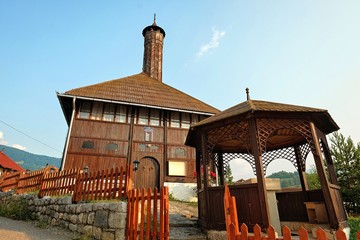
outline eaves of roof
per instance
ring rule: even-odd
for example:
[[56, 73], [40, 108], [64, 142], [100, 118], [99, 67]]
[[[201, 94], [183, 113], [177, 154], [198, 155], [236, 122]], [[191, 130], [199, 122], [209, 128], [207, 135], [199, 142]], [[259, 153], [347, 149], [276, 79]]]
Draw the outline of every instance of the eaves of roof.
[[174, 109], [179, 110], [203, 113], [211, 115], [220, 112], [219, 110], [195, 98], [159, 81], [148, 76], [144, 73], [134, 75], [108, 81], [88, 86], [78, 88], [70, 90], [60, 96], [72, 96], [82, 98], [95, 99], [144, 106], [152, 106], [156, 108]]
[[4, 168], [11, 169], [15, 171], [26, 171], [22, 167], [17, 164], [11, 159], [1, 151], [0, 154], [0, 165]]

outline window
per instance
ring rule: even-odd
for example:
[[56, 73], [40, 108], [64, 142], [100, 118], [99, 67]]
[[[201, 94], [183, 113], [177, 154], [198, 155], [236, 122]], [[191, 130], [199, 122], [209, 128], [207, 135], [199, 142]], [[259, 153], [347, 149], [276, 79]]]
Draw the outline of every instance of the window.
[[78, 115], [79, 118], [88, 119], [90, 115], [91, 109], [91, 102], [87, 101], [83, 101], [85, 102], [81, 102], [80, 109]]
[[95, 102], [97, 101], [93, 102], [92, 110], [91, 115], [91, 119], [97, 120], [101, 120], [102, 119], [103, 107], [103, 103], [101, 102]]
[[106, 146], [106, 150], [109, 151], [117, 151], [118, 147], [118, 144], [112, 143], [108, 143]]
[[184, 158], [185, 156], [185, 149], [183, 148], [176, 148], [175, 151], [175, 157], [178, 158]]
[[116, 112], [115, 121], [117, 122], [126, 123], [127, 109], [127, 107], [126, 106], [118, 105], [116, 108]]
[[89, 141], [84, 141], [82, 145], [82, 148], [85, 149], [94, 149], [94, 142], [87, 140]]
[[149, 125], [154, 126], [159, 126], [161, 125], [160, 118], [160, 111], [156, 109], [151, 109], [150, 114], [150, 118]]
[[181, 128], [190, 128], [190, 113], [182, 113], [181, 116]]
[[169, 161], [168, 164], [168, 174], [171, 176], [185, 176], [186, 174], [186, 163], [184, 162], [173, 161]]
[[105, 104], [104, 109], [103, 120], [106, 121], [114, 121], [115, 109], [115, 105], [113, 104]]
[[174, 127], [179, 128], [180, 126], [180, 113], [178, 112], [171, 112], [171, 114], [170, 127]]
[[191, 117], [191, 124], [196, 124], [198, 122], [198, 118], [199, 118], [197, 114], [192, 114]]
[[140, 108], [138, 114], [138, 124], [144, 125], [148, 125], [149, 113], [148, 109], [144, 108]]
[[153, 132], [155, 130], [151, 127], [144, 127], [145, 141], [153, 141]]

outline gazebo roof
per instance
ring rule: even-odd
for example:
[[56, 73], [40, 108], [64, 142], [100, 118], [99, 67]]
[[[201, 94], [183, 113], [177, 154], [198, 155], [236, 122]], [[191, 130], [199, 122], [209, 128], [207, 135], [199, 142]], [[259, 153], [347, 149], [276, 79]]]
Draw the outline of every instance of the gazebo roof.
[[329, 133], [338, 130], [339, 128], [328, 112], [327, 110], [302, 106], [265, 101], [257, 100], [248, 100], [229, 108], [206, 119], [200, 122], [193, 126], [194, 128], [224, 120], [230, 118], [238, 116], [243, 116], [250, 113], [255, 115], [261, 113], [262, 115], [266, 114], [267, 118], [273, 116], [273, 117], [282, 116], [282, 114], [288, 115], [292, 113], [299, 116], [301, 115], [306, 116], [313, 117], [313, 120], [318, 120], [325, 128], [325, 133]]
[[[290, 119], [291, 121], [302, 120], [312, 121], [325, 135], [339, 129], [338, 125], [335, 122], [330, 115], [327, 110], [302, 106], [249, 99], [239, 104], [229, 108], [206, 119], [205, 119], [194, 125], [190, 129], [186, 140], [186, 144], [194, 147], [199, 139], [199, 129], [205, 128], [210, 129], [223, 128], [227, 123], [241, 122], [249, 118], [264, 119]], [[289, 146], [296, 143], [300, 143], [304, 141], [303, 137], [298, 133], [293, 130], [288, 130], [284, 131], [278, 131], [272, 135], [272, 141], [268, 143], [268, 149], [276, 149]], [[237, 148], [246, 151], [246, 141], [242, 143], [233, 139], [222, 143], [218, 143], [218, 147], [225, 149]]]

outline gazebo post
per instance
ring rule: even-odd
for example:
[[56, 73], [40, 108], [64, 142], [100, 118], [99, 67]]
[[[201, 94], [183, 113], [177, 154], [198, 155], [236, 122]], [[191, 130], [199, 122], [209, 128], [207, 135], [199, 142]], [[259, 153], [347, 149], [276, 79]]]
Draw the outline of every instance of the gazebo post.
[[219, 153], [218, 151], [218, 161], [219, 159], [218, 168], [218, 172], [220, 179], [219, 177], [220, 181], [220, 186], [223, 186], [224, 184], [224, 168], [223, 153], [221, 150]]
[[[196, 150], [196, 173], [197, 181], [197, 185], [198, 193], [201, 188], [201, 164], [200, 166], [201, 162], [201, 152], [197, 147]], [[200, 207], [198, 207], [198, 213], [199, 219], [201, 215], [200, 214]], [[198, 200], [199, 198], [199, 192], [198, 194]], [[199, 206], [199, 203], [198, 204]]]
[[208, 162], [208, 154], [206, 144], [207, 146], [207, 133], [203, 132], [201, 134], [201, 145], [202, 159], [204, 175], [203, 174], [204, 187], [203, 191], [204, 191], [205, 202], [201, 204], [205, 204], [205, 206], [206, 212], [201, 214], [204, 216], [204, 219], [201, 219], [202, 223], [205, 223], [207, 227], [208, 225], [208, 213], [210, 212], [209, 205], [208, 186], [209, 178], [207, 162]]
[[262, 220], [263, 222], [264, 227], [268, 227], [270, 223], [269, 209], [267, 199], [266, 188], [264, 174], [263, 164], [261, 154], [258, 147], [257, 134], [255, 119], [253, 118], [249, 120], [249, 131], [251, 147], [251, 151], [254, 157], [255, 161], [256, 173], [258, 190], [261, 209]]
[[337, 229], [339, 224], [338, 223], [334, 205], [335, 200], [332, 199], [330, 192], [329, 182], [327, 178], [324, 166], [321, 149], [320, 147], [319, 140], [317, 133], [316, 128], [313, 122], [310, 122], [310, 127], [314, 145], [315, 151], [313, 152], [314, 160], [319, 178], [321, 186], [325, 201], [326, 207], [328, 211], [329, 217], [329, 222], [331, 227], [335, 229]]
[[[308, 186], [306, 178], [306, 174], [304, 170], [303, 172], [301, 161], [301, 154], [299, 146], [294, 146], [294, 148], [296, 160], [298, 171], [302, 188], [302, 191], [306, 193], [308, 190]], [[307, 195], [306, 196], [307, 198]]]
[[326, 163], [327, 161], [327, 166], [329, 174], [330, 180], [331, 183], [334, 184], [338, 185], [337, 177], [333, 161], [325, 135], [322, 132], [321, 134], [321, 138], [323, 146], [323, 152], [325, 157]]

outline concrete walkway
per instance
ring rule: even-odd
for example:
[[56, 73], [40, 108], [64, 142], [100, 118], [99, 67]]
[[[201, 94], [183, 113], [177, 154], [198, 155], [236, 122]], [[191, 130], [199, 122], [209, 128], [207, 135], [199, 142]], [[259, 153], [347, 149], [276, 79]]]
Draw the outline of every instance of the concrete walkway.
[[0, 240], [59, 240], [70, 240], [78, 238], [79, 236], [75, 234], [66, 231], [62, 229], [55, 228], [47, 229], [43, 229], [38, 227], [31, 221], [18, 221], [3, 217], [0, 217]]

